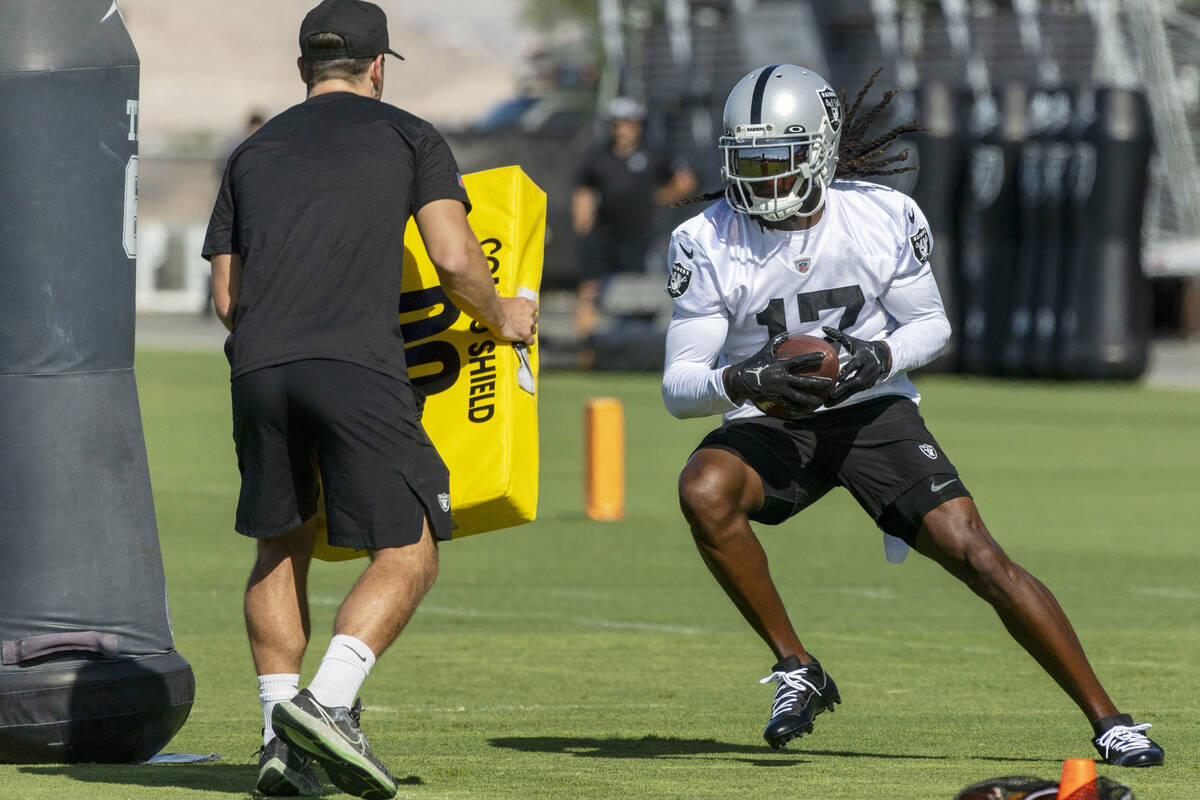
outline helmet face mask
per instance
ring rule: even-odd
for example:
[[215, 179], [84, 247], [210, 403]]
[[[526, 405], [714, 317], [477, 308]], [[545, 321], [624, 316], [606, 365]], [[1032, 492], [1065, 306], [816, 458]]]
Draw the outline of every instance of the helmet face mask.
[[730, 93], [724, 112], [724, 133], [719, 142], [722, 159], [722, 178], [726, 185], [726, 199], [736, 211], [778, 222], [792, 216], [812, 216], [824, 205], [825, 190], [835, 174], [842, 116], [840, 101], [830, 86], [819, 76], [794, 65], [777, 65], [756, 70], [741, 80]]

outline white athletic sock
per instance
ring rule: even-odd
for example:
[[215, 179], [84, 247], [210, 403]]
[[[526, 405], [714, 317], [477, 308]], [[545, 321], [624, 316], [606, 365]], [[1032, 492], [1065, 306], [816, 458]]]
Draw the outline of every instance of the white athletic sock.
[[308, 689], [318, 703], [328, 707], [350, 707], [376, 660], [375, 655], [365, 643], [355, 637], [344, 635], [335, 635]]
[[271, 714], [275, 706], [280, 702], [292, 699], [298, 692], [299, 674], [270, 674], [258, 676], [258, 694], [262, 706], [264, 722], [263, 735], [263, 743], [265, 747], [275, 736], [271, 723]]

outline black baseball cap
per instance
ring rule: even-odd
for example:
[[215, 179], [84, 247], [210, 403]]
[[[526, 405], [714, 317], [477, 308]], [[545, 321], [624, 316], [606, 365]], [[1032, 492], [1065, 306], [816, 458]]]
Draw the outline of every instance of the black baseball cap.
[[[304, 17], [300, 29], [299, 40], [301, 55], [305, 60], [322, 60], [371, 58], [382, 53], [390, 54], [402, 60], [403, 56], [389, 49], [387, 21], [384, 11], [378, 6], [364, 0], [324, 0]], [[318, 33], [333, 33], [345, 38], [345, 48], [316, 50], [310, 53], [308, 47], [308, 38]]]

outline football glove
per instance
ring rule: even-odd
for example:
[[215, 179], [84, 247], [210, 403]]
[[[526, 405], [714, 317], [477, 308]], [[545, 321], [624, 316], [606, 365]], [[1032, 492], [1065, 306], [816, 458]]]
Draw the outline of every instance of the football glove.
[[837, 329], [826, 326], [822, 328], [828, 340], [841, 346], [849, 353], [850, 358], [841, 368], [837, 381], [824, 404], [829, 407], [834, 406], [856, 393], [874, 386], [891, 371], [891, 356], [890, 349], [884, 341], [874, 341], [855, 338]]
[[831, 383], [830, 378], [793, 374], [793, 371], [804, 372], [818, 368], [826, 355], [822, 352], [805, 353], [783, 360], [776, 360], [774, 352], [789, 335], [783, 332], [770, 340], [755, 355], [727, 368], [723, 374], [723, 381], [730, 400], [739, 406], [747, 401], [757, 406], [764, 402], [782, 404], [789, 412], [788, 417], [804, 416], [823, 403], [822, 397], [811, 393], [826, 391]]

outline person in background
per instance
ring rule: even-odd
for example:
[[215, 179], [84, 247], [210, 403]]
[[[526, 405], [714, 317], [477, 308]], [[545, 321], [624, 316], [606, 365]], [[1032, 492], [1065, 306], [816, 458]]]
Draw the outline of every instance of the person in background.
[[656, 209], [668, 206], [693, 192], [697, 184], [694, 174], [685, 163], [666, 160], [646, 146], [643, 140], [645, 109], [639, 102], [627, 97], [617, 97], [608, 104], [605, 114], [609, 129], [606, 140], [589, 152], [579, 169], [571, 205], [573, 230], [580, 239], [581, 278], [577, 291], [574, 332], [582, 343], [580, 366], [591, 366], [586, 340], [595, 330], [599, 321], [599, 306], [607, 280], [618, 273], [644, 273], [646, 257], [651, 242]]

